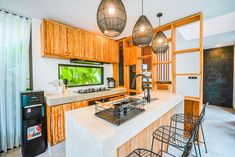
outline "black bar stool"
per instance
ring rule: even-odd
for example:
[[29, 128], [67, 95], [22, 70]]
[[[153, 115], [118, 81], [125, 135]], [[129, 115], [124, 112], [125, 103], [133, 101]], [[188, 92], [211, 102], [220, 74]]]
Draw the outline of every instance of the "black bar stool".
[[155, 140], [157, 140], [161, 142], [161, 149], [163, 152], [163, 143], [167, 144], [167, 148], [165, 152], [168, 153], [168, 147], [171, 146], [179, 150], [184, 151], [184, 149], [189, 139], [191, 134], [195, 132], [196, 136], [194, 139], [193, 145], [194, 145], [196, 156], [198, 156], [197, 151], [197, 149], [198, 147], [199, 157], [201, 157], [201, 154], [199, 144], [198, 134], [200, 125], [204, 119], [204, 118], [203, 114], [200, 114], [200, 115], [195, 122], [191, 124], [192, 128], [192, 130], [188, 131], [183, 129], [183, 128], [172, 127], [171, 125], [169, 126], [163, 126], [159, 127], [156, 131], [153, 132], [153, 136], [151, 150], [152, 152]]
[[[196, 143], [198, 139], [196, 138], [197, 136], [198, 129], [199, 125], [195, 125], [193, 132], [191, 131], [186, 131], [182, 129], [169, 126], [163, 126], [159, 127], [155, 132], [154, 130], [152, 142], [151, 151], [153, 151], [153, 148], [155, 140], [160, 141], [161, 143], [161, 155], [163, 152], [173, 156], [172, 154], [168, 152], [168, 149], [169, 145], [179, 150], [184, 151], [184, 150], [187, 145], [189, 140], [191, 140], [192, 133], [195, 133], [193, 140], [194, 139], [193, 143], [196, 155], [196, 157], [198, 156], [197, 151], [198, 145], [196, 145]], [[163, 149], [163, 145], [164, 143], [167, 144], [167, 148], [165, 152]]]
[[[159, 153], [161, 154], [157, 154], [150, 150], [146, 149], [145, 149], [140, 148], [136, 149], [127, 156], [128, 157], [162, 157], [163, 150], [162, 149]], [[196, 131], [192, 133], [189, 139], [184, 148], [184, 149], [183, 153], [181, 157], [187, 157], [191, 156], [191, 152], [196, 135]], [[175, 157], [175, 156], [169, 153], [166, 153], [169, 155]], [[168, 137], [170, 137], [169, 135]]]
[[[181, 124], [185, 124], [185, 123], [190, 125], [190, 126], [195, 124], [197, 121], [199, 117], [201, 117], [202, 120], [201, 121], [199, 125], [200, 128], [202, 133], [202, 137], [203, 141], [198, 141], [203, 144], [204, 144], [205, 149], [206, 153], [208, 152], [207, 149], [207, 147], [204, 133], [203, 126], [202, 124], [205, 118], [206, 107], [210, 104], [209, 103], [208, 101], [204, 106], [200, 114], [200, 116], [194, 116], [192, 115], [186, 114], [188, 115], [184, 114], [178, 113], [180, 114], [174, 114], [171, 118], [170, 126], [172, 126], [172, 125], [176, 128], [179, 123]], [[174, 122], [174, 125], [173, 124]]]

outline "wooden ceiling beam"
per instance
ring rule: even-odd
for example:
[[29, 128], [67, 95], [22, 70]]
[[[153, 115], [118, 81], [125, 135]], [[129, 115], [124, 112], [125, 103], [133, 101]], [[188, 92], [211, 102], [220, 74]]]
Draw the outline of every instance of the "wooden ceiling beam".
[[[159, 27], [157, 27], [153, 29], [155, 34], [157, 32], [160, 31], [164, 31], [171, 30], [172, 25], [176, 28], [181, 26], [189, 24], [195, 22], [200, 21], [201, 15], [202, 17], [202, 12], [197, 12], [199, 13], [196, 13], [192, 15], [182, 18], [178, 20], [173, 21], [169, 23], [163, 25]], [[132, 40], [132, 36], [129, 36], [123, 39], [122, 40], [128, 41]]]

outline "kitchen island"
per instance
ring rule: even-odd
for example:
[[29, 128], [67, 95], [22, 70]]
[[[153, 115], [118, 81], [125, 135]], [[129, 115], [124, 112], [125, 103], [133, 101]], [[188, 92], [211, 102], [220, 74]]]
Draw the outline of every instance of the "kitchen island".
[[[140, 147], [143, 148], [150, 148], [152, 132], [156, 129], [161, 125], [165, 124], [169, 124], [169, 120], [171, 116], [175, 113], [184, 113], [184, 99], [183, 95], [169, 92], [167, 91], [152, 91], [151, 97], [159, 99], [145, 105], [145, 112], [144, 112], [123, 124], [119, 126], [116, 126], [106, 121], [99, 118], [94, 115], [95, 111], [95, 106], [91, 106], [84, 108], [67, 112], [66, 115], [66, 156], [69, 157], [124, 157], [136, 148]], [[156, 150], [159, 148], [153, 148]]]

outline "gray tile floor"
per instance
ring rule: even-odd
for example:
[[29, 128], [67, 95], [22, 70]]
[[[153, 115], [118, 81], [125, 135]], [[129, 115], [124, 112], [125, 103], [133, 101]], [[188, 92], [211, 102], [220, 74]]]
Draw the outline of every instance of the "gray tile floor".
[[[206, 119], [204, 126], [208, 148], [208, 152], [206, 155], [203, 145], [201, 148], [203, 157], [235, 157], [235, 111], [232, 109], [223, 108], [214, 106], [209, 106], [207, 110]], [[65, 149], [63, 145], [62, 147], [54, 149], [52, 153], [48, 151], [47, 151], [43, 154], [37, 157], [65, 157]], [[20, 149], [16, 149], [4, 154], [0, 154], [1, 157], [21, 157], [20, 153]]]

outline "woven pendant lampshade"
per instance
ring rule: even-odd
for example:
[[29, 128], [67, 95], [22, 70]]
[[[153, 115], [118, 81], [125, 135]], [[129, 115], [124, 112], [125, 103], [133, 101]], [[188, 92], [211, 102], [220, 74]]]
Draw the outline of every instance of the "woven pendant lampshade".
[[124, 29], [126, 25], [127, 20], [127, 16], [125, 8], [121, 0], [102, 0], [98, 8], [97, 13], [97, 23], [99, 28], [104, 35], [111, 37], [116, 37], [120, 35]]
[[[166, 53], [169, 48], [169, 45], [168, 40], [164, 33], [162, 31], [158, 31], [154, 38], [153, 37], [152, 45], [152, 49], [154, 53]], [[159, 28], [160, 26], [160, 18], [162, 15], [162, 13], [158, 13], [160, 14], [157, 14], [157, 16], [159, 19]]]
[[140, 46], [142, 47], [147, 46], [151, 43], [153, 35], [153, 28], [150, 22], [144, 14], [143, 16], [143, 0], [142, 1], [142, 16], [140, 16], [135, 25], [133, 29], [132, 36], [133, 44], [136, 46]]

